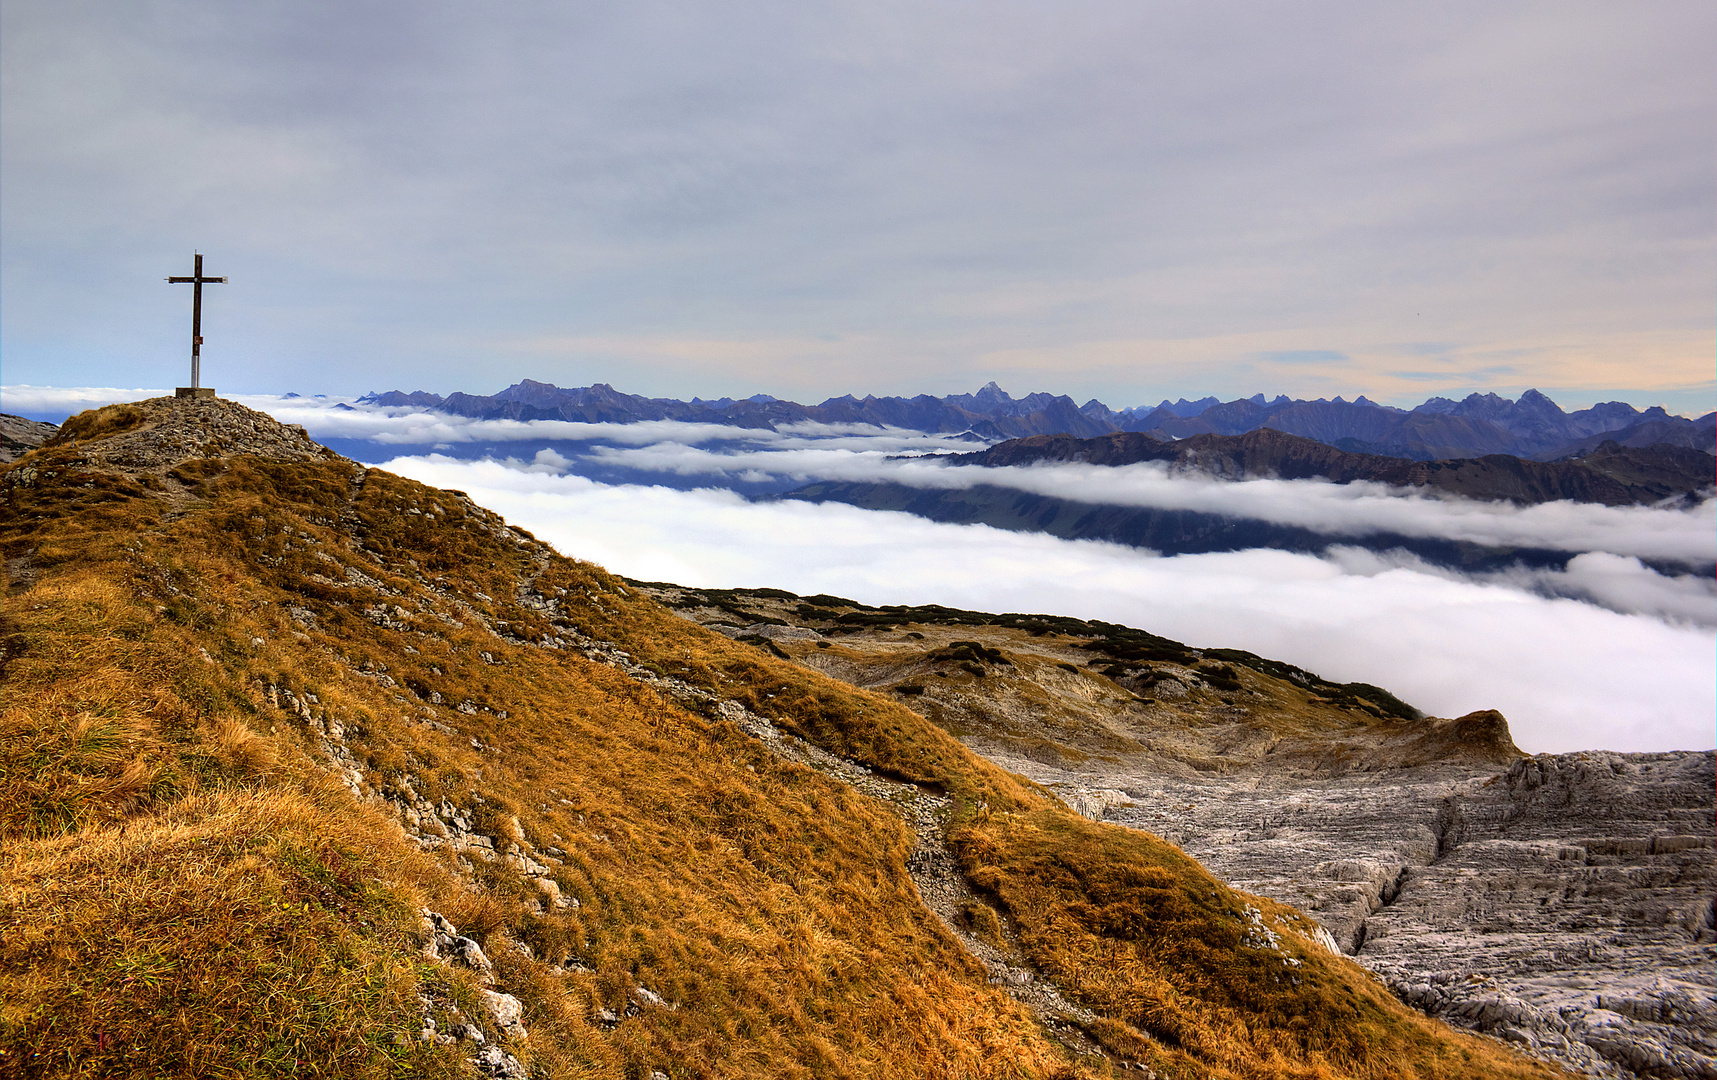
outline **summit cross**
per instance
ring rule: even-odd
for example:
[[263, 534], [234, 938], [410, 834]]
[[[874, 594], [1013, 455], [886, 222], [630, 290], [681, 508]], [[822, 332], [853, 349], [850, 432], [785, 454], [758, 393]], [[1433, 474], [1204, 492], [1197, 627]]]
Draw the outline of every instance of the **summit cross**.
[[227, 277], [208, 277], [203, 274], [203, 255], [194, 252], [194, 268], [192, 276], [171, 276], [166, 279], [169, 283], [193, 283], [192, 337], [191, 342], [191, 387], [178, 389], [177, 397], [211, 397], [215, 395], [212, 388], [205, 391], [200, 385], [200, 347], [203, 341], [200, 331], [200, 323], [202, 299], [202, 288], [205, 283], [227, 283]]

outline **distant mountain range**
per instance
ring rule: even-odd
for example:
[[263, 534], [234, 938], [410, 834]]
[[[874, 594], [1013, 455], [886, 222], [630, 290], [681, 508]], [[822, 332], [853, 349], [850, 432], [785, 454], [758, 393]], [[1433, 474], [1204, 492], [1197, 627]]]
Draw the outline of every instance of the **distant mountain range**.
[[[956, 464], [996, 467], [1076, 461], [1104, 467], [1163, 461], [1173, 468], [1231, 480], [1259, 477], [1375, 482], [1482, 500], [1507, 500], [1521, 506], [1564, 500], [1612, 505], [1693, 505], [1714, 487], [1713, 456], [1699, 450], [1662, 444], [1639, 449], [1607, 441], [1581, 458], [1541, 463], [1507, 455], [1420, 462], [1379, 455], [1356, 454], [1275, 430], [1261, 429], [1237, 436], [1203, 434], [1166, 442], [1146, 433], [1114, 433], [1091, 439], [1041, 435], [1004, 442], [979, 452], [945, 457]], [[1067, 539], [1095, 539], [1153, 549], [1167, 556], [1264, 548], [1317, 553], [1330, 545], [1332, 537], [1310, 529], [1235, 516], [1171, 508], [1098, 505], [985, 483], [954, 489], [926, 489], [893, 482], [820, 481], [780, 496], [791, 500], [844, 503], [866, 509], [901, 511], [943, 523], [982, 524], [1014, 531], [1041, 532]], [[1405, 549], [1435, 564], [1471, 570], [1497, 570], [1516, 564], [1563, 567], [1569, 553], [1377, 532], [1345, 541], [1373, 550]]]
[[1494, 394], [1473, 394], [1460, 401], [1434, 397], [1410, 411], [1377, 404], [1362, 396], [1352, 401], [1253, 397], [1222, 402], [1213, 397], [1117, 411], [1094, 399], [1079, 407], [1071, 397], [1037, 393], [1016, 400], [992, 381], [975, 394], [883, 398], [843, 396], [810, 406], [762, 395], [744, 399], [680, 400], [625, 394], [606, 384], [570, 389], [526, 379], [492, 396], [390, 391], [366, 395], [361, 401], [382, 406], [415, 406], [473, 418], [540, 419], [616, 423], [666, 419], [765, 429], [796, 422], [861, 423], [943, 433], [968, 431], [985, 439], [1004, 440], [1043, 435], [1091, 438], [1117, 432], [1143, 432], [1168, 441], [1203, 435], [1235, 436], [1268, 428], [1356, 453], [1429, 461], [1504, 454], [1544, 461], [1580, 456], [1609, 440], [1627, 448], [1663, 444], [1717, 451], [1717, 412], [1690, 421], [1655, 406], [1642, 411], [1624, 402], [1607, 402], [1570, 413], [1534, 389], [1513, 401]]
[[1267, 428], [1237, 436], [1198, 435], [1167, 443], [1145, 433], [1117, 433], [1085, 440], [1062, 436], [1037, 436], [1004, 442], [978, 452], [948, 457], [951, 462], [992, 467], [1070, 461], [1116, 466], [1152, 461], [1223, 479], [1274, 477], [1284, 479], [1323, 479], [1341, 483], [1372, 481], [1400, 488], [1420, 488], [1481, 500], [1507, 500], [1523, 506], [1562, 499], [1615, 506], [1662, 504], [1667, 501], [1694, 504], [1717, 483], [1712, 455], [1690, 448], [1664, 444], [1640, 448], [1606, 441], [1582, 457], [1544, 463], [1507, 455], [1423, 461], [1351, 452]]

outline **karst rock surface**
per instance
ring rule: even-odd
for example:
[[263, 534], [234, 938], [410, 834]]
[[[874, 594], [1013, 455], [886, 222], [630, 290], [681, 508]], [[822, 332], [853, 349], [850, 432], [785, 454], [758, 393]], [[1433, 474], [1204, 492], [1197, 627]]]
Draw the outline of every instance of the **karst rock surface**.
[[1264, 774], [1192, 781], [1137, 776], [1104, 778], [1128, 803], [1106, 808], [1105, 818], [1165, 835], [1236, 886], [1294, 904], [1321, 920], [1344, 949], [1381, 975], [1401, 997], [1448, 1021], [1521, 1043], [1593, 1076], [1717, 1077], [1717, 929], [1713, 916], [1712, 753], [1628, 754], [1595, 752], [1525, 758], [1503, 771], [1437, 766], [1309, 780]]

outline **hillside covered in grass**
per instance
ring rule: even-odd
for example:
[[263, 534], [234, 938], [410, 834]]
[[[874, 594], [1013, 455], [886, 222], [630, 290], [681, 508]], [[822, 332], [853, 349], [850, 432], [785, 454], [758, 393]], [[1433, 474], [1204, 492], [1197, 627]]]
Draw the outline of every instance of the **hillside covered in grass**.
[[[0, 473], [6, 586], [0, 741], [0, 1076], [1095, 1077], [1142, 1070], [1163, 1077], [1535, 1077], [1553, 1074], [1496, 1043], [1458, 1034], [1400, 1004], [1361, 968], [1318, 945], [1312, 924], [1290, 908], [1229, 890], [1171, 844], [1074, 815], [1036, 786], [981, 759], [905, 702], [836, 680], [690, 622], [600, 568], [562, 556], [464, 498], [358, 465], [261, 415], [227, 402], [160, 399], [85, 413]], [[952, 919], [928, 905], [933, 881], [965, 898]]]

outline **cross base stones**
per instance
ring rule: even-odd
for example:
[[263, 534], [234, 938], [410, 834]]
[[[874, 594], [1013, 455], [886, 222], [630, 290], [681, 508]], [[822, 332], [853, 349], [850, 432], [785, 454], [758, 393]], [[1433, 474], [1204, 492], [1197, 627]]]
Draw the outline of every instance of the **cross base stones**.
[[176, 398], [207, 398], [212, 399], [217, 396], [214, 388], [202, 387], [177, 387], [175, 394]]

